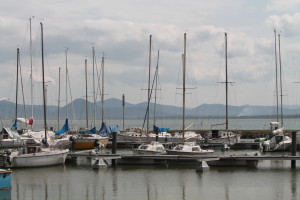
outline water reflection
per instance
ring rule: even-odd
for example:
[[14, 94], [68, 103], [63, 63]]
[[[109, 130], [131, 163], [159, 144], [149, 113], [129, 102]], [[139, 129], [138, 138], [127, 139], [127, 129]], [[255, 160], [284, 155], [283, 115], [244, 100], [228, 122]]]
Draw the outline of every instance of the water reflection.
[[0, 200], [11, 200], [11, 190], [0, 190]]
[[299, 167], [293, 170], [285, 168], [288, 164], [268, 162], [276, 165], [276, 168], [265, 167], [257, 169], [239, 168], [213, 168], [202, 173], [197, 173], [194, 166], [170, 166], [167, 168], [164, 166], [119, 166], [115, 168], [109, 168], [94, 170], [89, 166], [76, 166], [68, 165], [65, 167], [60, 166], [30, 169], [16, 169], [12, 178], [12, 188], [11, 193], [6, 191], [7, 194], [0, 192], [0, 200], [4, 199], [5, 195], [9, 195], [9, 199], [39, 199], [62, 199], [66, 200], [81, 199], [93, 200], [98, 199], [113, 199], [117, 200], [122, 199], [146, 199], [153, 200], [170, 199], [174, 200], [197, 199], [219, 199], [230, 200], [241, 199], [246, 196], [250, 196], [257, 199], [297, 199], [297, 184]]
[[291, 177], [290, 175], [291, 183], [291, 188], [292, 198], [293, 200], [297, 200], [297, 178], [296, 174], [298, 174], [295, 172], [298, 172], [294, 169], [292, 169], [291, 172]]

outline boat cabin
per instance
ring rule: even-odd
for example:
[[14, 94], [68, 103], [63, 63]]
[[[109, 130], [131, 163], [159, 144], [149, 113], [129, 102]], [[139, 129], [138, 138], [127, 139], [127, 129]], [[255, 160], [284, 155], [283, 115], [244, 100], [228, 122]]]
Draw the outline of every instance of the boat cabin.
[[216, 130], [212, 130], [211, 133], [211, 138], [216, 138], [229, 137], [234, 136], [234, 133], [232, 132], [224, 131]]
[[19, 150], [19, 154], [26, 154], [37, 153], [42, 152], [42, 147], [40, 143], [35, 143], [37, 142], [33, 139], [28, 139], [26, 142], [26, 144], [24, 148], [20, 148]]
[[163, 151], [165, 150], [163, 145], [161, 143], [157, 142], [151, 142], [151, 144], [143, 144], [138, 147], [138, 150], [142, 150], [153, 151]]

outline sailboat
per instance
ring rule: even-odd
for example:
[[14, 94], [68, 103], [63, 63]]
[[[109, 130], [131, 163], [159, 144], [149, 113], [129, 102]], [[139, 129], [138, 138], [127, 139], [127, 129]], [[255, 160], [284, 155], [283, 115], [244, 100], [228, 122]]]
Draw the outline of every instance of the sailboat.
[[201, 136], [191, 131], [186, 132], [186, 131], [191, 125], [187, 127], [185, 127], [185, 102], [186, 88], [185, 84], [186, 74], [186, 33], [184, 33], [184, 45], [183, 64], [183, 99], [182, 128], [182, 138], [181, 142], [185, 143], [183, 144], [179, 144], [175, 146], [172, 150], [166, 150], [167, 154], [175, 155], [188, 154], [194, 155], [195, 154], [202, 154], [211, 153], [215, 151], [209, 149], [205, 150], [201, 149], [201, 147], [200, 146], [196, 144], [195, 140], [197, 139], [201, 139]]
[[225, 123], [217, 124], [212, 125], [212, 127], [221, 125], [225, 125], [225, 130], [214, 129], [207, 133], [203, 140], [200, 141], [201, 144], [211, 145], [209, 144], [218, 145], [227, 145], [227, 144], [231, 145], [235, 143], [240, 141], [240, 134], [236, 134], [230, 131], [228, 131], [228, 83], [233, 83], [228, 81], [227, 68], [227, 34], [225, 31], [225, 79], [226, 97], [226, 112]]
[[[152, 127], [157, 127], [155, 136], [152, 133], [150, 136], [149, 131], [149, 126], [150, 106], [150, 102], [151, 98], [152, 90], [150, 92], [150, 87], [151, 67], [151, 61], [152, 41], [152, 35], [150, 35], [149, 42], [149, 65], [148, 90], [148, 94], [147, 101], [148, 99], [147, 108], [145, 119], [147, 119], [146, 136], [146, 143], [141, 144], [137, 149], [134, 149], [134, 153], [139, 154], [160, 154], [165, 153], [165, 151], [164, 146], [159, 142], [159, 138], [158, 131], [159, 133], [159, 128], [154, 125], [155, 126]], [[155, 78], [157, 82], [158, 63], [156, 67]], [[155, 113], [154, 115], [154, 123], [155, 125]], [[159, 51], [158, 53], [158, 60], [159, 58]], [[156, 93], [156, 91], [157, 87], [155, 90], [155, 95]], [[155, 143], [153, 140], [155, 138]]]
[[[88, 111], [87, 90], [87, 61], [85, 58], [85, 70], [86, 90], [86, 130], [83, 130], [78, 133], [70, 138], [73, 142], [72, 147], [74, 149], [92, 149], [96, 147], [106, 147], [106, 146], [108, 142], [109, 138], [105, 136], [100, 136], [102, 135], [98, 134], [95, 126], [96, 110], [96, 100], [95, 91], [93, 93], [94, 93], [94, 118], [93, 116], [94, 127], [90, 129], [88, 129]], [[93, 53], [93, 71], [94, 72], [95, 52], [93, 47], [92, 51]], [[94, 75], [94, 73], [93, 74], [93, 86], [94, 90], [95, 90]], [[104, 60], [104, 56], [102, 59], [102, 69], [103, 71]], [[102, 102], [103, 100], [103, 90], [102, 92]], [[102, 105], [102, 110], [103, 108], [103, 103]], [[103, 110], [102, 112], [102, 117], [103, 115]], [[102, 122], [102, 127], [103, 125], [103, 120]], [[102, 86], [103, 88], [103, 84], [102, 82]]]
[[281, 62], [280, 41], [280, 34], [278, 34], [279, 54], [280, 73], [280, 77], [281, 103], [281, 128], [279, 128], [279, 120], [278, 107], [279, 109], [278, 102], [278, 93], [277, 72], [277, 57], [276, 36], [276, 29], [274, 29], [275, 41], [275, 57], [276, 77], [276, 92], [277, 112], [277, 122], [271, 122], [270, 124], [271, 128], [271, 132], [267, 135], [267, 137], [262, 140], [262, 143], [263, 151], [286, 151], [290, 149], [292, 144], [292, 141], [290, 137], [285, 135], [284, 132], [283, 121], [282, 100], [282, 91], [281, 70]]
[[[19, 83], [18, 82], [19, 78], [20, 64], [20, 52], [18, 47], [17, 50], [17, 69], [16, 88], [16, 93], [15, 112], [15, 116], [14, 123], [11, 128], [3, 128], [0, 134], [0, 147], [3, 148], [15, 148], [24, 146], [24, 143], [27, 138], [23, 136], [20, 136], [17, 130], [18, 126], [18, 123], [20, 118], [16, 117], [18, 116], [18, 87]], [[21, 118], [24, 119], [26, 118]]]
[[44, 119], [44, 137], [45, 139], [43, 144], [31, 143], [35, 139], [31, 139], [26, 140], [25, 147], [15, 150], [7, 151], [7, 157], [5, 160], [5, 166], [14, 168], [17, 167], [35, 167], [55, 165], [64, 164], [67, 154], [69, 151], [68, 149], [64, 150], [50, 149], [47, 141], [47, 136], [46, 103], [45, 84], [44, 67], [44, 56], [43, 33], [43, 25], [44, 24], [40, 23], [41, 29], [41, 38], [42, 60], [42, 67], [43, 89], [43, 97]]

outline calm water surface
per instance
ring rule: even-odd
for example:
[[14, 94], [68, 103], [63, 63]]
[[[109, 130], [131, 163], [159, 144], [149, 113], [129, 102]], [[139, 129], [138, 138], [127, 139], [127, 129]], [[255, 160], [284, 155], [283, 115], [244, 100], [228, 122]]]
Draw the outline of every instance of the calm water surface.
[[[190, 199], [226, 200], [255, 199], [273, 200], [290, 199], [300, 199], [300, 164], [297, 160], [297, 169], [290, 169], [290, 161], [260, 161], [257, 167], [253, 168], [227, 167], [212, 168], [202, 173], [196, 172], [196, 166], [188, 166], [184, 165], [180, 166], [118, 166], [114, 168], [110, 167], [96, 170], [92, 170], [90, 166], [79, 166], [72, 164], [42, 168], [14, 169], [12, 180], [12, 189], [8, 195], [6, 191], [0, 191], [0, 199], [23, 199], [27, 200], [35, 199], [39, 200], [44, 199], [64, 200], [101, 199], [127, 200], [138, 199], [164, 200], [169, 199], [175, 200]], [[131, 150], [126, 150], [118, 153], [127, 153]], [[241, 152], [233, 151], [229, 151], [230, 154]], [[223, 152], [218, 151], [214, 154], [222, 154]]]
[[[265, 119], [229, 119], [229, 130], [270, 130], [270, 122], [277, 121], [274, 119], [267, 118]], [[212, 124], [220, 124], [225, 123], [225, 119], [186, 119], [185, 124], [187, 126], [193, 123], [196, 124], [189, 129], [202, 130], [210, 130]], [[174, 130], [178, 130], [182, 129], [182, 119], [163, 119], [161, 120], [157, 120], [156, 125], [160, 127], [164, 127], [169, 128]], [[284, 126], [285, 130], [300, 130], [300, 118], [288, 118], [284, 120]], [[128, 119], [124, 119], [124, 125], [125, 129], [129, 127], [143, 127], [143, 119], [138, 120]], [[86, 120], [69, 120], [69, 125], [71, 130], [77, 130], [81, 127], [86, 127]], [[57, 120], [47, 120], [48, 127], [52, 127], [56, 130], [61, 129], [64, 123], [64, 120], [60, 120], [59, 127], [57, 126], [58, 124]], [[106, 120], [108, 125], [118, 125], [120, 130], [123, 130], [123, 120], [121, 119], [119, 120]], [[44, 124], [43, 120], [35, 120], [33, 128], [36, 130], [40, 130], [43, 129]], [[1, 122], [3, 127], [11, 127], [14, 121], [10, 120], [2, 120]], [[97, 119], [96, 126], [97, 130], [99, 130], [101, 126], [101, 121]], [[19, 129], [26, 128], [23, 124], [19, 123]], [[225, 125], [221, 126], [214, 126], [220, 129], [225, 128]], [[92, 126], [92, 120], [89, 121], [90, 126]], [[149, 122], [152, 124], [152, 121]], [[152, 127], [149, 128], [152, 129]]]

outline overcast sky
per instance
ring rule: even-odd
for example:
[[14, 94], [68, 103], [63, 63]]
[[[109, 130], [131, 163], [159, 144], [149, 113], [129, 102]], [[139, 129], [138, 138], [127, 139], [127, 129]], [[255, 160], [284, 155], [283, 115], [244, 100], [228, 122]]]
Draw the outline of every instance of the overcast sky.
[[[88, 61], [88, 86], [89, 100], [93, 102], [92, 69], [92, 46], [95, 50], [97, 68], [101, 66], [101, 56], [105, 57], [105, 98], [121, 98], [124, 93], [128, 103], [139, 103], [147, 100], [147, 90], [148, 76], [149, 36], [152, 35], [151, 79], [153, 78], [157, 59], [157, 52], [160, 51], [159, 66], [158, 102], [162, 104], [181, 106], [182, 102], [182, 91], [175, 88], [182, 88], [182, 58], [184, 33], [187, 33], [187, 61], [186, 87], [195, 89], [188, 89], [187, 106], [192, 107], [202, 104], [218, 103], [225, 104], [225, 86], [221, 82], [225, 81], [224, 32], [228, 33], [228, 80], [234, 82], [229, 87], [229, 105], [275, 105], [275, 79], [274, 28], [280, 33], [283, 98], [283, 104], [299, 104], [300, 84], [293, 83], [300, 80], [300, 12], [300, 2], [296, 0], [268, 0], [262, 1], [230, 0], [226, 1], [214, 0], [207, 1], [201, 0], [114, 0], [108, 1], [96, 0], [46, 0], [42, 1], [0, 0], [0, 68], [0, 99], [5, 98], [15, 102], [16, 63], [16, 50], [20, 47], [20, 59], [26, 104], [30, 104], [30, 53], [29, 18], [32, 18], [33, 69], [34, 91], [34, 104], [42, 104], [41, 79], [41, 50], [40, 21], [44, 27], [45, 73], [48, 84], [48, 104], [56, 105], [58, 100], [59, 68], [61, 66], [61, 106], [66, 103], [65, 86], [66, 47], [72, 99], [81, 98], [85, 95], [84, 59]], [[21, 102], [21, 89], [18, 100]], [[70, 94], [67, 101], [71, 100]], [[278, 75], [280, 70], [278, 63]]]

